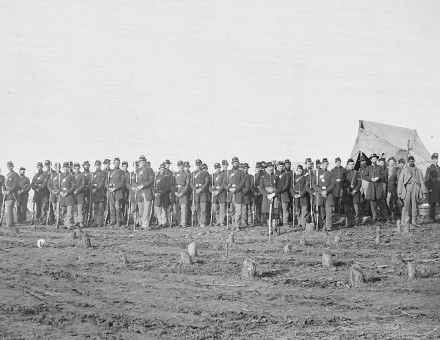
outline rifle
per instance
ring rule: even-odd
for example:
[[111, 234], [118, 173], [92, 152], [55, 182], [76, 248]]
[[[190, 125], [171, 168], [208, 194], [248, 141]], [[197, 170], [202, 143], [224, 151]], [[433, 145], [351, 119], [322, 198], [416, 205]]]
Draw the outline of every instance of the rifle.
[[59, 190], [57, 202], [57, 214], [56, 229], [59, 229], [60, 223], [60, 217], [61, 211], [60, 213], [61, 208], [60, 204], [61, 194], [61, 174], [59, 171], [58, 176], [58, 190]]
[[87, 221], [87, 225], [88, 227], [90, 226], [90, 222], [93, 211], [92, 193], [93, 187], [93, 183], [94, 175], [92, 172], [91, 177], [89, 191], [90, 191], [89, 196], [89, 201]]
[[226, 214], [227, 230], [229, 230], [229, 204], [228, 199], [229, 191], [228, 187], [229, 183], [229, 174], [227, 169], [225, 170], [226, 178], [226, 185], [227, 189], [226, 196]]
[[[109, 191], [111, 190], [107, 190], [106, 205], [106, 215], [104, 221], [104, 225], [106, 225], [108, 224], [107, 221], [111, 222], [110, 221], [110, 195], [113, 194]], [[110, 181], [110, 170], [108, 170], [107, 173], [107, 182], [109, 185]]]
[[[52, 193], [53, 192], [49, 191], [49, 200], [48, 204], [49, 204], [46, 220], [46, 227], [49, 223], [49, 220], [51, 208], [51, 197]], [[53, 174], [51, 168], [50, 171], [50, 182], [52, 186], [53, 178]], [[34, 228], [36, 227], [35, 225]]]
[[130, 214], [131, 210], [131, 205], [130, 196], [132, 189], [131, 191], [132, 185], [132, 175], [130, 172], [129, 183], [129, 189], [130, 187], [128, 198], [128, 210], [126, 215], [127, 217], [126, 227], [129, 227]]
[[[193, 190], [192, 193], [192, 206], [191, 211], [192, 209], [191, 220], [191, 227], [194, 227], [194, 223], [195, 207], [195, 190]], [[193, 175], [192, 179], [193, 183], [193, 187], [195, 188], [195, 179]]]
[[[154, 208], [155, 198], [155, 194], [157, 190], [157, 185], [156, 178], [159, 173], [158, 171], [158, 174], [155, 174], [153, 186], [152, 199], [152, 201], [150, 209], [150, 225], [152, 224], [152, 220], [154, 216]], [[158, 220], [157, 223], [158, 225]]]
[[[295, 220], [297, 213], [297, 200], [295, 197], [296, 193], [295, 188], [295, 174], [296, 173], [292, 172], [292, 179], [293, 203], [293, 209], [292, 226], [294, 229], [295, 225]], [[298, 220], [298, 225], [299, 223], [299, 218]]]
[[[318, 197], [319, 193], [317, 191], [316, 193], [315, 209], [315, 213], [316, 217], [315, 218], [317, 222], [317, 228], [319, 231], [319, 227], [321, 223], [320, 219], [320, 215], [318, 201]], [[319, 185], [319, 169], [317, 168], [315, 172], [316, 176], [316, 183], [318, 187]]]
[[309, 174], [310, 182], [309, 180], [310, 186], [309, 184], [310, 192], [310, 213], [312, 220], [312, 222], [315, 226], [316, 228], [317, 224], [317, 223], [314, 212], [313, 198], [313, 194], [312, 175], [312, 168], [309, 168]]

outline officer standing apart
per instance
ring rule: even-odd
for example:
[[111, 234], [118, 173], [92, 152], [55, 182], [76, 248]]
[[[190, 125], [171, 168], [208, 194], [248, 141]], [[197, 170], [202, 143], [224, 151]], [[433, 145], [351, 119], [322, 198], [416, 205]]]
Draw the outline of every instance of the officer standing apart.
[[428, 200], [430, 204], [430, 218], [433, 223], [436, 218], [436, 207], [440, 202], [440, 187], [439, 183], [440, 177], [440, 168], [438, 164], [438, 154], [434, 153], [431, 157], [432, 163], [426, 170], [425, 178], [425, 182], [428, 192]]
[[60, 192], [60, 206], [66, 208], [66, 213], [64, 221], [64, 227], [68, 229], [72, 229], [73, 223], [73, 211], [75, 204], [75, 198], [74, 194], [75, 188], [75, 176], [71, 174], [70, 169], [70, 165], [68, 161], [63, 164], [63, 171], [60, 175], [60, 185], [61, 183]]
[[150, 226], [151, 213], [152, 209], [153, 192], [153, 188], [155, 176], [154, 171], [149, 167], [147, 167], [147, 162], [146, 157], [142, 155], [139, 159], [140, 169], [138, 174], [138, 178], [136, 190], [140, 198], [140, 202], [138, 203], [139, 209], [142, 213], [142, 218], [141, 229], [148, 229]]
[[317, 194], [317, 205], [319, 206], [322, 223], [326, 231], [330, 231], [332, 228], [332, 215], [334, 202], [333, 195], [333, 190], [334, 190], [336, 181], [331, 172], [327, 170], [329, 162], [325, 157], [321, 163], [320, 168], [318, 171], [318, 184], [314, 184], [314, 189]]
[[239, 161], [237, 157], [232, 157], [232, 163], [233, 167], [229, 173], [228, 177], [227, 182], [228, 183], [226, 187], [228, 191], [228, 202], [230, 203], [234, 210], [232, 213], [234, 217], [234, 226], [236, 231], [240, 231], [241, 219], [241, 214], [242, 210], [241, 206], [242, 196], [242, 191], [245, 185], [246, 177], [243, 171], [239, 169]]
[[10, 160], [7, 164], [8, 172], [5, 178], [5, 181], [3, 187], [5, 213], [6, 226], [14, 229], [17, 234], [18, 230], [15, 226], [14, 221], [14, 216], [13, 209], [14, 211], [14, 206], [17, 200], [17, 193], [19, 186], [19, 176], [14, 170], [14, 165]]

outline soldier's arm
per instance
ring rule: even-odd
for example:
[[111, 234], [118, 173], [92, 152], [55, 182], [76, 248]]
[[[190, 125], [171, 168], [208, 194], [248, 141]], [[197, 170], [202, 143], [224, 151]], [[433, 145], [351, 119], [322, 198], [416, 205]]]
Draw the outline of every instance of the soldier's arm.
[[206, 173], [205, 177], [204, 182], [200, 188], [198, 188], [202, 191], [203, 191], [209, 186], [210, 178], [209, 173]]
[[71, 180], [70, 181], [70, 187], [67, 191], [66, 189], [66, 194], [68, 195], [74, 192], [76, 187], [76, 182], [74, 177], [72, 176]]
[[431, 170], [429, 166], [426, 170], [425, 177], [425, 184], [428, 190], [430, 191], [432, 190], [431, 175]]
[[76, 191], [77, 193], [81, 193], [85, 188], [86, 183], [85, 178], [84, 174], [83, 176], [82, 174], [80, 177], [80, 182], [78, 186], [77, 188], [76, 186]]
[[330, 185], [326, 188], [326, 192], [329, 193], [331, 193], [334, 189], [336, 185], [336, 177], [331, 174], [330, 175]]
[[263, 175], [260, 179], [260, 181], [259, 192], [264, 196], [266, 197], [270, 194], [265, 190], [264, 183], [264, 177]]
[[25, 180], [24, 187], [22, 189], [22, 193], [28, 193], [30, 190], [30, 181], [27, 177]]
[[181, 190], [182, 195], [187, 193], [189, 191], [190, 185], [190, 177], [187, 173], [185, 181], [185, 185], [182, 190], [182, 192]]
[[36, 175], [34, 175], [32, 179], [31, 187], [33, 190], [37, 190], [38, 188], [36, 182]]

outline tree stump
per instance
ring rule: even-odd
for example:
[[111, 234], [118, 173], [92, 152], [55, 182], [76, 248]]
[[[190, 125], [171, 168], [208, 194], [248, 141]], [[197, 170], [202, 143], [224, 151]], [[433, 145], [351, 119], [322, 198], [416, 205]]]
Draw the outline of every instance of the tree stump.
[[364, 274], [362, 268], [357, 264], [353, 264], [350, 269], [349, 278], [349, 283], [351, 287], [359, 287], [363, 285], [364, 283]]
[[291, 244], [286, 244], [284, 247], [283, 252], [286, 254], [291, 252], [292, 246]]
[[307, 224], [305, 228], [305, 233], [313, 233], [315, 228], [314, 224], [312, 223], [308, 224]]
[[119, 253], [119, 260], [121, 265], [126, 266], [128, 264], [128, 260], [126, 254], [121, 250]]
[[182, 250], [181, 252], [181, 256], [180, 263], [182, 265], [189, 265], [193, 263], [193, 262], [192, 258], [187, 251]]
[[256, 270], [257, 264], [254, 260], [250, 258], [246, 258], [243, 262], [242, 273], [242, 278], [245, 279], [253, 279], [256, 275]]
[[406, 234], [410, 233], [410, 228], [409, 223], [405, 223], [403, 226], [403, 233]]
[[75, 240], [76, 239], [78, 239], [78, 233], [77, 235], [76, 231], [73, 231], [71, 234], [71, 238]]
[[193, 257], [197, 256], [197, 247], [196, 243], [193, 242], [188, 245], [188, 254], [191, 256], [189, 257], [195, 258]]
[[82, 243], [84, 247], [89, 248], [91, 247], [91, 242], [90, 237], [89, 235], [84, 233], [83, 235], [82, 233]]
[[401, 221], [399, 218], [396, 222], [396, 229], [397, 233], [400, 233], [401, 231]]
[[322, 264], [324, 267], [331, 268], [333, 267], [333, 263], [332, 254], [328, 251], [324, 251], [322, 254]]
[[416, 268], [414, 259], [411, 259], [407, 261], [407, 269], [408, 279], [411, 280], [412, 280], [416, 278]]
[[375, 244], [378, 245], [380, 244], [380, 226], [376, 226], [376, 233]]
[[302, 246], [306, 246], [307, 244], [306, 238], [303, 236], [301, 237], [300, 237], [299, 241], [299, 245]]

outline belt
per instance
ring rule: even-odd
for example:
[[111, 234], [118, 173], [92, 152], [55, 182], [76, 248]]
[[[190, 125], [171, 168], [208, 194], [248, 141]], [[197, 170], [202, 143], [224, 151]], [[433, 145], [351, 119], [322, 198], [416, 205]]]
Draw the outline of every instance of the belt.
[[195, 185], [197, 189], [198, 188], [202, 186], [201, 184], [197, 184]]
[[327, 189], [326, 186], [324, 186], [320, 189], [325, 190]]
[[341, 180], [342, 179], [337, 179], [336, 182], [340, 182]]
[[220, 186], [216, 186], [216, 189], [220, 189], [221, 187]]

